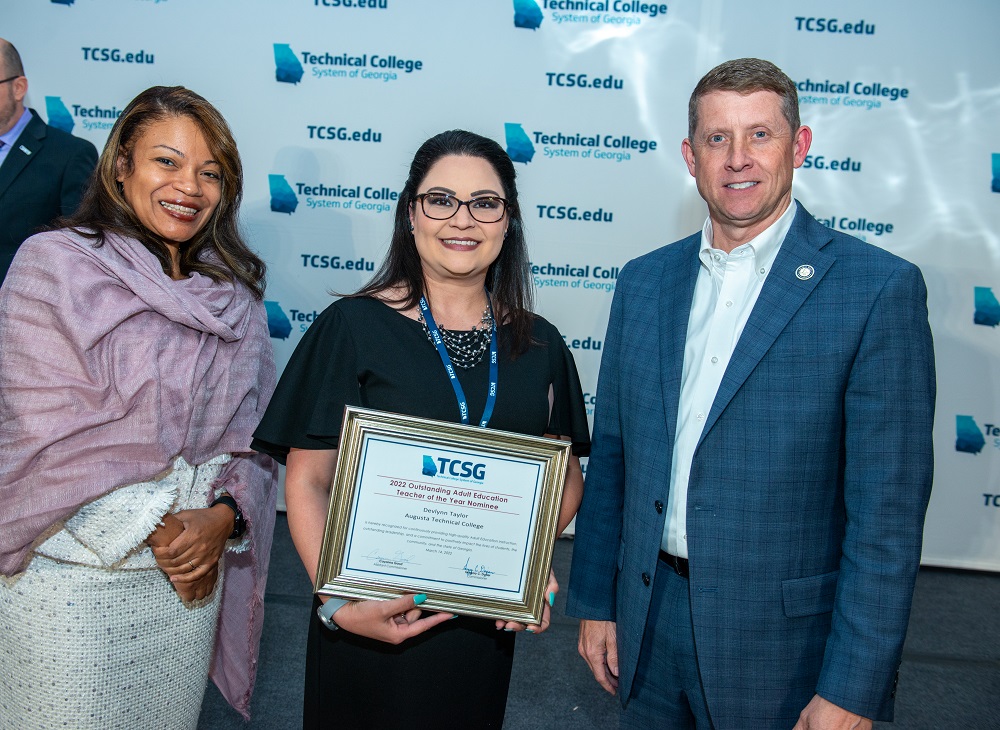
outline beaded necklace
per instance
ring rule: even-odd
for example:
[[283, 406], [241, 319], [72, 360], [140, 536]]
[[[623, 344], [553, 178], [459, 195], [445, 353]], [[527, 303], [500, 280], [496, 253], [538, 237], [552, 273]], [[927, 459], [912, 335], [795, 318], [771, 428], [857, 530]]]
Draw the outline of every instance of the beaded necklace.
[[[487, 306], [478, 325], [467, 331], [463, 330], [452, 330], [439, 328], [439, 333], [452, 361], [455, 365], [464, 369], [472, 368], [480, 362], [488, 348], [494, 321], [489, 306]], [[421, 312], [417, 314], [419, 320], [429, 341], [433, 344], [433, 338]]]

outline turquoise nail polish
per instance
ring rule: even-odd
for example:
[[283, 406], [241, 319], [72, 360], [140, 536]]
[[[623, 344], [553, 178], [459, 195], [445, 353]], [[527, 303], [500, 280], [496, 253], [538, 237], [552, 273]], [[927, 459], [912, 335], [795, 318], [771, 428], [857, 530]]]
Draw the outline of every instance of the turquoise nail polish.
[[528, 628], [524, 630], [528, 633], [532, 633], [533, 634], [535, 633], [533, 629]]
[[414, 605], [419, 605], [426, 601], [428, 595], [424, 594], [418, 594], [413, 597]]
[[514, 630], [509, 628], [507, 628], [502, 629], [506, 632], [511, 632]]
[[548, 598], [550, 607], [554, 607], [555, 596], [555, 592], [549, 592]]
[[460, 615], [454, 614], [449, 620], [457, 619], [459, 616]]

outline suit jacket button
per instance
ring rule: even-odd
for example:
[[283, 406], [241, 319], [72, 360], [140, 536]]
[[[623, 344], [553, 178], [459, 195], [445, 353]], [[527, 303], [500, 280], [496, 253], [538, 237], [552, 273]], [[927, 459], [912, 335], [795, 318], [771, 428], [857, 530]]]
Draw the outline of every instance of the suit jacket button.
[[643, 583], [646, 587], [650, 585], [650, 576], [646, 572], [642, 573], [642, 579]]
[[654, 504], [655, 509], [658, 514], [662, 513], [663, 509], [663, 504], [661, 501], [657, 500]]

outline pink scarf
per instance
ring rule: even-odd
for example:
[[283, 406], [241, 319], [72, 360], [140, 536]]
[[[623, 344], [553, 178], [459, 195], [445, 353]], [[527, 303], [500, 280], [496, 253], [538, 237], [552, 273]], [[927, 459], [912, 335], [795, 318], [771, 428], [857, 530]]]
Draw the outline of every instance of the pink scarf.
[[246, 717], [254, 682], [258, 647], [263, 621], [263, 596], [273, 530], [276, 468], [270, 458], [250, 451], [249, 443], [275, 386], [275, 371], [263, 304], [241, 285], [215, 282], [199, 273], [179, 282], [166, 277], [157, 259], [136, 240], [110, 236], [101, 247], [67, 229], [33, 236], [20, 247], [0, 292], [0, 575], [14, 575], [27, 567], [33, 546], [82, 506], [120, 486], [156, 478], [179, 456], [196, 465], [224, 452], [236, 455], [213, 487], [213, 493], [225, 488], [239, 503], [252, 537], [252, 550], [227, 554], [221, 614], [211, 673], [223, 696]]

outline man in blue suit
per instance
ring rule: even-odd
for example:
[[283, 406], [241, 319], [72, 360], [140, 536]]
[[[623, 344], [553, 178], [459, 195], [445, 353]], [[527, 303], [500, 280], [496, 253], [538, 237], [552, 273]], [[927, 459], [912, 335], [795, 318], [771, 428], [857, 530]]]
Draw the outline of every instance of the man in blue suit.
[[92, 143], [47, 125], [34, 111], [23, 106], [28, 86], [20, 57], [14, 46], [0, 37], [0, 284], [4, 280], [16, 250], [24, 240], [60, 216], [75, 212], [98, 158], [97, 150]]
[[771, 728], [870, 728], [873, 720], [889, 720], [921, 548], [923, 520], [930, 492], [935, 375], [924, 284], [919, 269], [899, 257], [821, 225], [791, 196], [792, 174], [807, 156], [813, 133], [800, 123], [795, 83], [769, 61], [742, 59], [722, 64], [704, 77], [693, 91], [682, 154], [710, 211], [702, 232], [638, 258], [622, 269], [612, 307], [598, 386], [593, 445], [576, 535], [567, 612], [581, 618], [580, 650], [602, 687], [620, 695], [622, 727]]

